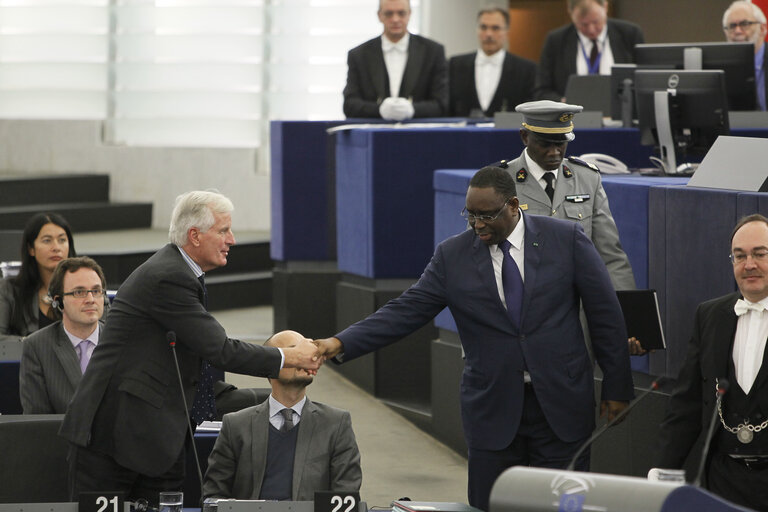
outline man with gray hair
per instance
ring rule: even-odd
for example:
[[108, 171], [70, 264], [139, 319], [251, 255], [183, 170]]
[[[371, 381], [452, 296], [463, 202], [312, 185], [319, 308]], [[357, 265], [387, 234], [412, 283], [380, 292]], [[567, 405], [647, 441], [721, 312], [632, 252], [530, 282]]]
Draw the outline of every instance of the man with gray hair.
[[755, 80], [757, 96], [757, 102], [760, 110], [766, 111], [766, 101], [765, 78], [766, 71], [765, 56], [765, 40], [767, 31], [766, 16], [758, 6], [749, 1], [739, 0], [732, 3], [726, 10], [723, 16], [723, 29], [728, 42], [749, 42], [753, 44], [755, 49]]
[[277, 377], [282, 367], [293, 367], [316, 371], [320, 363], [314, 358], [315, 347], [309, 343], [283, 348], [257, 346], [228, 338], [223, 328], [206, 309], [207, 296], [204, 280], [205, 272], [226, 265], [230, 247], [236, 243], [231, 228], [232, 201], [217, 192], [193, 191], [178, 197], [173, 211], [169, 236], [171, 241], [135, 270], [120, 287], [109, 312], [106, 326], [63, 421], [60, 434], [70, 441], [70, 494], [74, 501], [81, 492], [110, 490], [124, 492], [128, 500], [146, 499], [150, 504], [157, 504], [159, 491], [181, 489], [184, 480], [185, 440], [189, 418], [188, 411], [201, 384], [201, 375], [207, 364], [232, 372], [267, 377]]

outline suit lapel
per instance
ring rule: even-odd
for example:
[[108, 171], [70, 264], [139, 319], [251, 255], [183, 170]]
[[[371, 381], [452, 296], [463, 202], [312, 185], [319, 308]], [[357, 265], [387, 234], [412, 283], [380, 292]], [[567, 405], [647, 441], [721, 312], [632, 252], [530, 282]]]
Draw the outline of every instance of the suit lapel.
[[481, 281], [486, 290], [495, 301], [506, 318], [509, 318], [506, 309], [501, 301], [498, 289], [494, 269], [489, 249], [476, 235], [473, 239], [473, 258]]
[[541, 247], [540, 232], [533, 218], [529, 216], [525, 216], [525, 235], [524, 244], [525, 248], [524, 259], [524, 293], [521, 318], [521, 322], [524, 323], [525, 315], [532, 297], [532, 292], [535, 288], [536, 284], [538, 267], [540, 263], [541, 257], [540, 251]]
[[466, 70], [466, 76], [469, 76], [468, 80], [471, 84], [471, 89], [474, 94], [474, 99], [472, 104], [468, 106], [471, 113], [471, 108], [482, 108], [480, 104], [477, 88], [475, 69], [477, 54], [473, 54], [471, 59], [468, 59], [468, 67]]
[[[574, 193], [575, 188], [575, 179], [572, 177], [567, 179], [564, 175], [564, 164], [561, 163], [558, 173], [552, 202], [552, 210], [557, 210], [562, 207], [566, 196]], [[594, 201], [595, 197], [590, 199]]]
[[629, 62], [631, 60], [627, 49], [624, 44], [624, 40], [621, 33], [616, 28], [609, 20], [607, 30], [607, 34], [613, 57], [615, 63]]
[[567, 78], [572, 74], [576, 74], [577, 70], [576, 62], [579, 49], [579, 40], [576, 28], [571, 24], [566, 37], [567, 39], [565, 46], [565, 63], [564, 70], [565, 80], [567, 83]]
[[253, 491], [249, 494], [258, 500], [266, 468], [266, 455], [268, 448], [268, 443], [270, 426], [269, 419], [269, 399], [260, 405], [257, 410], [257, 414], [254, 415], [251, 426], [252, 430], [251, 461], [253, 476], [250, 480]]
[[56, 337], [54, 345], [53, 343], [54, 352], [61, 365], [64, 372], [73, 389], [77, 387], [82, 377], [79, 360], [76, 351], [64, 330], [63, 326], [60, 323], [56, 330]]
[[315, 416], [317, 409], [308, 397], [303, 408], [300, 421], [298, 427], [297, 443], [294, 461], [293, 474], [292, 496], [294, 500], [299, 494], [304, 468], [306, 464], [307, 456], [312, 447], [311, 441], [316, 425], [316, 420]]
[[711, 353], [712, 357], [707, 364], [709, 366], [705, 371], [705, 375], [711, 375], [713, 378], [724, 377], [728, 375], [728, 365], [730, 360], [732, 360], [732, 349], [738, 318], [734, 313], [733, 306], [740, 295], [734, 294], [718, 306], [716, 314], [717, 318], [712, 335], [705, 338], [707, 346], [702, 346], [701, 349], [702, 354]]
[[[552, 208], [552, 203], [544, 190], [530, 172], [527, 165], [527, 160], [524, 155], [510, 163], [510, 169], [514, 177], [520, 169], [525, 169], [527, 176], [526, 181], [516, 183], [518, 190], [525, 190], [525, 194], [530, 202], [537, 202], [545, 206], [548, 210]], [[518, 192], [518, 196], [522, 195]]]
[[408, 56], [398, 96], [407, 98], [411, 97], [417, 80], [423, 71], [423, 67], [425, 60], [425, 48], [415, 36], [411, 35], [408, 46]]
[[378, 100], [382, 100], [390, 95], [388, 90], [389, 88], [389, 80], [381, 46], [381, 38], [376, 38], [370, 46], [367, 57], [367, 65]]
[[506, 78], [512, 74], [511, 65], [511, 60], [509, 54], [505, 52], [505, 57], [504, 59], [501, 73], [497, 87], [491, 102], [489, 105], [489, 111], [509, 111], [510, 109], [515, 107], [515, 105], [505, 105], [503, 96], [505, 91], [509, 90], [511, 87]]

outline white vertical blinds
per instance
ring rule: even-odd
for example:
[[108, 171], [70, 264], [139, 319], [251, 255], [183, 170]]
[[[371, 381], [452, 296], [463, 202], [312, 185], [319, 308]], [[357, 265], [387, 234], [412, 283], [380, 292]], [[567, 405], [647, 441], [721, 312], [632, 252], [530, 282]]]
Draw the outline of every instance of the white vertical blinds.
[[[269, 119], [341, 119], [342, 92], [346, 76], [346, 51], [382, 31], [376, 15], [378, 0], [0, 0], [0, 118], [105, 119], [106, 142], [139, 146], [259, 147], [266, 140]], [[411, 31], [418, 32], [418, 0], [412, 0]]]

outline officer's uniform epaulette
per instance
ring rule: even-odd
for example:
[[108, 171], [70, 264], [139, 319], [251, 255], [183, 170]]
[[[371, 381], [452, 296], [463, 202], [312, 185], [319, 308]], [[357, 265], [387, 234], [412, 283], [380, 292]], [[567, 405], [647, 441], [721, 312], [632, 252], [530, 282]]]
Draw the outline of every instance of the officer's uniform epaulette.
[[566, 159], [570, 162], [586, 167], [596, 172], [600, 172], [598, 167], [594, 164], [590, 162], [587, 162], [576, 157], [571, 156], [567, 156]]
[[504, 169], [508, 169], [510, 160], [500, 160], [502, 161], [495, 162], [488, 165], [490, 167], [498, 167]]

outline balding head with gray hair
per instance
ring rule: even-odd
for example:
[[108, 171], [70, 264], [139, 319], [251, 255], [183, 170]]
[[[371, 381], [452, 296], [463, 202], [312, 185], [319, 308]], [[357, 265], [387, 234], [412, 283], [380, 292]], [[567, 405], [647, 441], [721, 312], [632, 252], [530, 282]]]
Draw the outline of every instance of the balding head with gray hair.
[[204, 191], [191, 191], [177, 197], [172, 214], [169, 231], [169, 241], [181, 248], [186, 244], [189, 230], [194, 227], [205, 233], [215, 224], [214, 214], [230, 214], [234, 209], [233, 203], [225, 196], [216, 191], [208, 190]]

